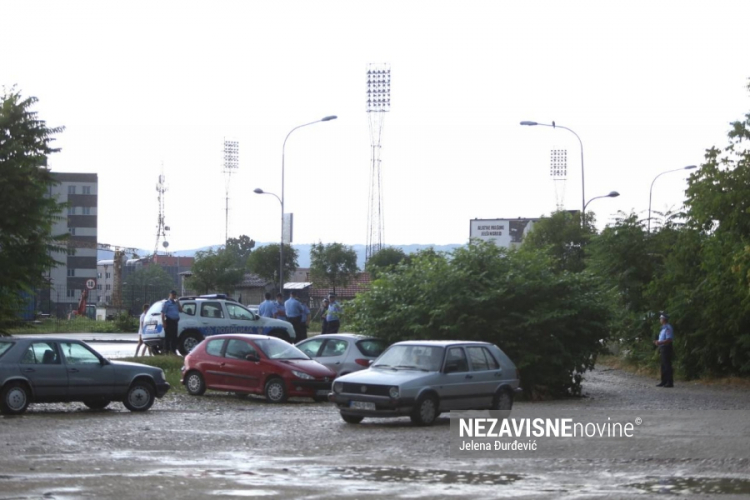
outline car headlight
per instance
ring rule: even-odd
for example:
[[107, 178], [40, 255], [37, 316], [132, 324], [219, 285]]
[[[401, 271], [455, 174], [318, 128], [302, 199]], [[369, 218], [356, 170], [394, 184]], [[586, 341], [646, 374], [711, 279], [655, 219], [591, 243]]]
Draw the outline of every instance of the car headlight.
[[292, 374], [294, 375], [298, 378], [305, 380], [310, 380], [314, 379], [314, 377], [306, 373], [300, 371], [294, 370], [292, 370]]
[[343, 390], [343, 382], [335, 382], [333, 385], [333, 391], [336, 393], [341, 393]]
[[389, 390], [389, 396], [393, 399], [397, 399], [399, 396], [400, 395], [398, 387], [391, 387]]

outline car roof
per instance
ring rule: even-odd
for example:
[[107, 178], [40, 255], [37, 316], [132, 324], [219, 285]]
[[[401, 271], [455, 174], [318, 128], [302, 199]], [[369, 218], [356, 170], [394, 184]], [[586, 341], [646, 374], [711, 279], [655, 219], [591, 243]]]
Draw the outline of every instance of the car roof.
[[442, 347], [448, 346], [459, 345], [484, 345], [482, 346], [493, 345], [492, 343], [481, 341], [476, 341], [448, 340], [411, 340], [409, 341], [403, 341], [395, 343], [394, 345], [418, 345]]
[[213, 335], [206, 338], [209, 340], [218, 339], [237, 338], [249, 340], [260, 340], [273, 339], [282, 340], [275, 337], [264, 335], [255, 334], [237, 333], [225, 333], [223, 334]]
[[349, 333], [336, 333], [334, 334], [321, 334], [309, 337], [305, 340], [308, 340], [318, 338], [348, 339], [354, 340], [377, 339], [376, 337], [368, 336], [359, 334]]

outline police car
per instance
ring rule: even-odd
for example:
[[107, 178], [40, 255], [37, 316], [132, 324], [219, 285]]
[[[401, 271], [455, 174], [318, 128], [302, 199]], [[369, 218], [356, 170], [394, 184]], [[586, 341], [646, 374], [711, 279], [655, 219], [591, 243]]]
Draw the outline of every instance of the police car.
[[[292, 325], [285, 321], [260, 316], [238, 302], [222, 294], [182, 297], [178, 299], [182, 309], [178, 326], [178, 349], [181, 354], [186, 355], [205, 338], [215, 335], [229, 333], [245, 333], [266, 335], [279, 338], [291, 343], [295, 342], [295, 333]], [[164, 299], [153, 304], [147, 312], [144, 324], [143, 341], [158, 352], [163, 351], [164, 341], [164, 331], [161, 314]]]

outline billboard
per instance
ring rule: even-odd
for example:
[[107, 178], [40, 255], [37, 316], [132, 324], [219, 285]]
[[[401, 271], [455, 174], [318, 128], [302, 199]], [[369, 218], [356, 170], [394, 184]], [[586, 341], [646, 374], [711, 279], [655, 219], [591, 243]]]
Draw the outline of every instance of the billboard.
[[284, 213], [283, 216], [283, 243], [289, 245], [293, 240], [293, 213]]
[[519, 219], [472, 219], [470, 222], [470, 239], [474, 238], [492, 242], [499, 246], [508, 248], [514, 245], [520, 245], [524, 237], [532, 228], [534, 222], [539, 219]]

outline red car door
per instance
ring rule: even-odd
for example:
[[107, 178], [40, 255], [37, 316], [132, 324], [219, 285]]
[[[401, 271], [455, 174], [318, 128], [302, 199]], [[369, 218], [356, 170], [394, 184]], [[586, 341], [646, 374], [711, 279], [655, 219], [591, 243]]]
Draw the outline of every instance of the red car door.
[[257, 392], [260, 388], [260, 382], [261, 378], [259, 361], [249, 360], [248, 356], [254, 357], [256, 360], [260, 357], [258, 352], [251, 344], [244, 340], [236, 339], [229, 339], [225, 350], [223, 371], [224, 375], [223, 385], [226, 390], [240, 392]]
[[198, 365], [199, 369], [203, 375], [207, 388], [214, 389], [221, 389], [224, 383], [224, 371], [225, 359], [222, 355], [222, 349], [226, 339], [209, 339], [206, 343], [205, 352], [199, 353], [200, 357]]

